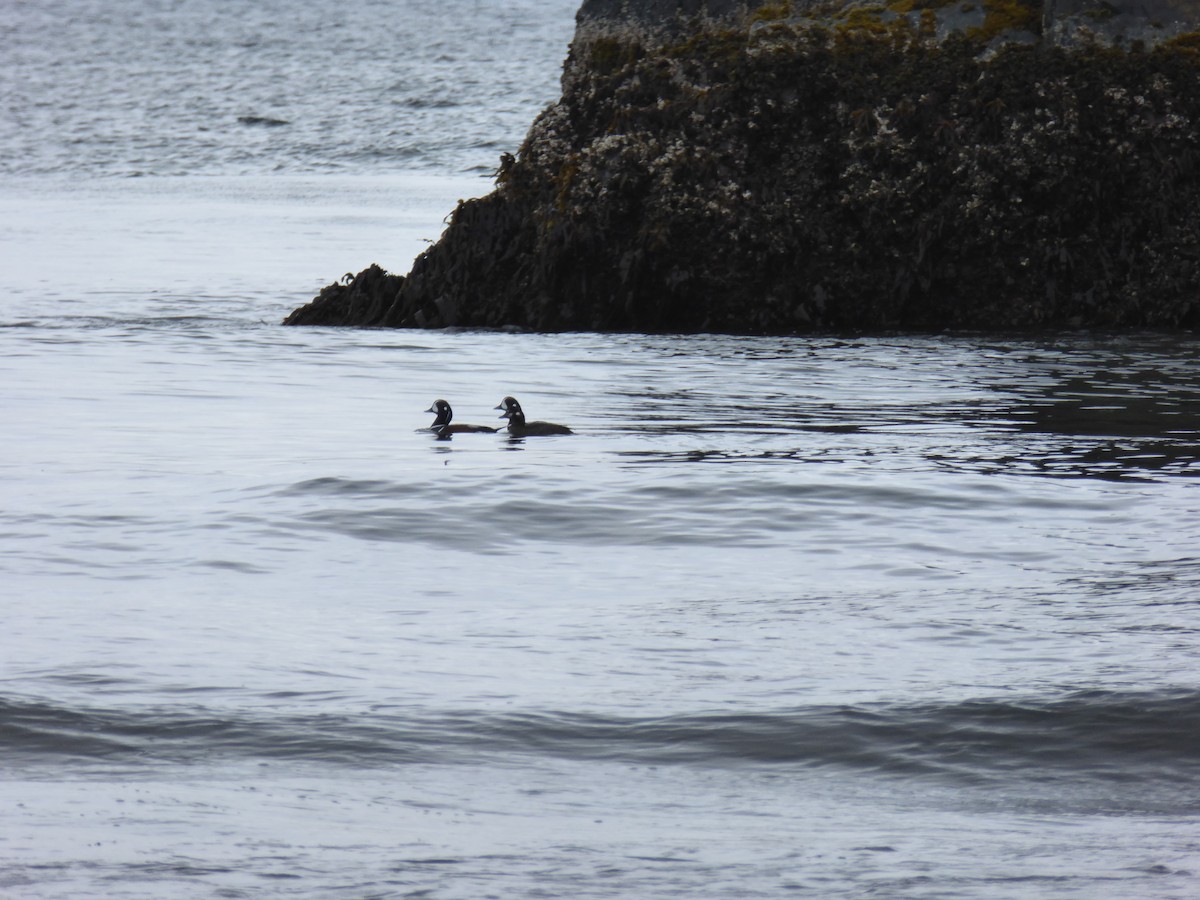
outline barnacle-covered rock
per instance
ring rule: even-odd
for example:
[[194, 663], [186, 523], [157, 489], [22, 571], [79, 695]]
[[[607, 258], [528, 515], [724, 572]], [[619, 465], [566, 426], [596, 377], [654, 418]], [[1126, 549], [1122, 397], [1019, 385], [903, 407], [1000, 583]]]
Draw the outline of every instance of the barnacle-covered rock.
[[1174, 327], [1200, 323], [1200, 10], [1181, 0], [655, 0], [585, 0], [564, 72], [562, 99], [538, 116], [517, 156], [503, 158], [492, 194], [458, 205], [441, 240], [417, 259], [406, 279], [367, 269], [348, 285], [332, 285], [287, 322], [421, 327], [514, 325], [541, 330], [800, 332], [823, 328], [856, 329], [1061, 326]]

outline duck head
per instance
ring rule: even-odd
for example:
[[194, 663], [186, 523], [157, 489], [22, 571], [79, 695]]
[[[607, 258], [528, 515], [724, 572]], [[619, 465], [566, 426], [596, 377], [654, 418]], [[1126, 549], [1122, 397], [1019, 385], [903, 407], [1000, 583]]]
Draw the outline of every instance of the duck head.
[[526, 421], [520, 405], [515, 398], [510, 396], [504, 398], [501, 402], [495, 409], [503, 411], [499, 418], [508, 418], [511, 424], [523, 425]]
[[452, 418], [453, 414], [449, 403], [442, 399], [438, 399], [424, 412], [437, 414], [434, 422], [430, 427], [436, 429], [448, 425]]

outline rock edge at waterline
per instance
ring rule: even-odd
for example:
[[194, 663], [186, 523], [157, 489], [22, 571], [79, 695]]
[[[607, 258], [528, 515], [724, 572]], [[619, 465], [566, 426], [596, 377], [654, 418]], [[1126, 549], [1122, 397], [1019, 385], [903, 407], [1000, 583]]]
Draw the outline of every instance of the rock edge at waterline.
[[1180, 0], [1055, 0], [764, 2], [729, 0], [586, 0], [564, 70], [562, 99], [538, 116], [518, 154], [502, 158], [492, 194], [457, 205], [442, 236], [402, 278], [375, 266], [328, 288], [285, 320], [286, 324], [410, 327], [518, 327], [539, 330], [801, 332], [822, 329], [1008, 328], [1037, 326], [1192, 327], [1200, 320], [1200, 6]]

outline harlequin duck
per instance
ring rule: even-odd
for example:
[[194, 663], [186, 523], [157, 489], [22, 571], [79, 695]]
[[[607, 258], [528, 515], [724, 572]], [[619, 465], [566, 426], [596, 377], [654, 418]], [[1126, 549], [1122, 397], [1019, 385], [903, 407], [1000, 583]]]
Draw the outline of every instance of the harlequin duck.
[[426, 412], [431, 413], [436, 413], [436, 419], [429, 429], [440, 437], [458, 433], [470, 433], [477, 432], [494, 433], [498, 430], [493, 427], [464, 424], [450, 424], [453, 416], [450, 404], [444, 400], [438, 398]]
[[514, 436], [567, 435], [574, 433], [568, 427], [558, 424], [538, 421], [526, 422], [524, 414], [518, 401], [512, 397], [505, 397], [501, 403], [495, 409], [504, 411], [500, 418], [509, 418], [508, 432]]

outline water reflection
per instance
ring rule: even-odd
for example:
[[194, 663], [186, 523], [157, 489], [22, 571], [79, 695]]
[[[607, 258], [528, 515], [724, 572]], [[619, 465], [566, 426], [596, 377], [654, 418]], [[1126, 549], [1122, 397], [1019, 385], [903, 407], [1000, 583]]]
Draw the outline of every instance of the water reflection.
[[1018, 461], [1034, 473], [1106, 478], [1152, 480], [1163, 475], [1191, 476], [1200, 455], [1200, 381], [1194, 368], [1186, 363], [1193, 347], [1189, 340], [1148, 337], [1140, 341], [1116, 340], [1111, 344], [1067, 345], [1025, 364], [1034, 376], [1027, 384], [1007, 386], [1016, 399], [1024, 402], [1024, 408], [1014, 407], [1013, 416], [1021, 432], [1029, 437], [1027, 447], [1037, 451]]
[[641, 350], [660, 356], [659, 377], [617, 388], [614, 407], [601, 413], [616, 428], [635, 430], [653, 446], [617, 452], [627, 463], [733, 463], [910, 460], [915, 465], [972, 472], [1113, 480], [1150, 480], [1195, 474], [1200, 457], [1200, 374], [1190, 363], [1195, 342], [1187, 337], [1148, 335], [1131, 338], [1069, 337], [1055, 340], [1017, 341], [983, 338], [895, 338], [846, 341], [807, 339], [698, 338], [645, 341]]
[[[1106, 572], [1066, 581], [1067, 587], [1080, 586], [1094, 599], [1119, 599], [1124, 604], [1135, 604], [1140, 608], [1147, 606], [1200, 606], [1200, 559], [1192, 557], [1174, 559], [1141, 561], [1124, 566], [1119, 572]], [[1176, 623], [1141, 623], [1137, 626], [1159, 630], [1179, 629], [1191, 634], [1196, 629]]]

